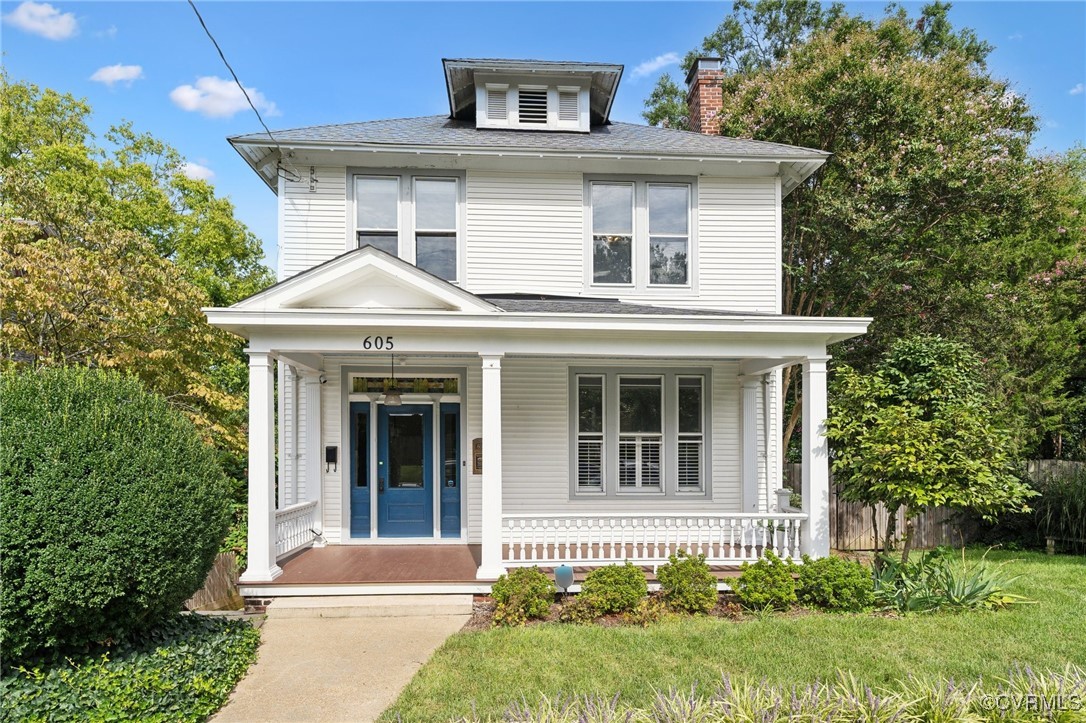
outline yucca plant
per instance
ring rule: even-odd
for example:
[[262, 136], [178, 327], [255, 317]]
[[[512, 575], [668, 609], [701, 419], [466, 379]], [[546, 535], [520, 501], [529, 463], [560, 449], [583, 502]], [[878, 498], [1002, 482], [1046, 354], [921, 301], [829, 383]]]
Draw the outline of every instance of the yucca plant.
[[1009, 588], [1018, 577], [1007, 577], [1002, 572], [1002, 565], [993, 568], [987, 563], [986, 556], [979, 562], [971, 565], [967, 562], [963, 549], [961, 565], [953, 564], [942, 550], [926, 552], [917, 561], [904, 563], [889, 557], [883, 558], [883, 567], [875, 574], [875, 598], [878, 605], [901, 612], [927, 612], [943, 610], [994, 609], [1028, 601], [1022, 596], [1009, 592]]

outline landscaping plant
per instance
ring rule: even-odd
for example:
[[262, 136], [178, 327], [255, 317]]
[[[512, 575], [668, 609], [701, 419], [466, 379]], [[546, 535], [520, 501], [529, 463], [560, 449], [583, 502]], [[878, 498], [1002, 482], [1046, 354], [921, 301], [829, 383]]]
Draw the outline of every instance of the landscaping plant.
[[159, 397], [146, 392], [139, 381], [115, 372], [68, 367], [0, 374], [3, 415], [0, 421], [0, 584], [0, 650], [6, 667], [32, 655], [87, 649], [156, 625], [175, 612], [202, 585], [229, 524], [228, 485], [214, 449], [204, 443], [193, 424]]
[[887, 557], [876, 573], [874, 595], [876, 604], [901, 612], [928, 612], [944, 610], [951, 611], [998, 608], [1026, 601], [1022, 596], [1008, 592], [1008, 588], [1018, 577], [1006, 577], [997, 569], [991, 568], [984, 559], [974, 564], [967, 563], [964, 556], [960, 566], [952, 564], [943, 549], [924, 552], [918, 560], [906, 562]]
[[591, 599], [601, 614], [627, 612], [633, 610], [647, 594], [647, 581], [641, 569], [628, 561], [622, 565], [612, 565], [598, 568], [589, 573], [582, 585], [579, 597]]
[[764, 557], [753, 564], [744, 562], [741, 566], [741, 573], [732, 586], [744, 607], [756, 610], [764, 610], [769, 609], [784, 610], [797, 603], [796, 586], [793, 576], [796, 566], [790, 561], [784, 561], [770, 550], [766, 550]]
[[127, 637], [107, 653], [73, 655], [50, 666], [9, 669], [0, 679], [0, 721], [202, 721], [218, 710], [255, 658], [261, 635], [245, 621], [195, 615], [173, 615], [149, 631]]
[[551, 579], [538, 568], [534, 567], [519, 568], [499, 577], [492, 587], [491, 595], [496, 604], [493, 620], [494, 624], [509, 626], [522, 625], [530, 619], [547, 617], [557, 589]]
[[677, 554], [669, 556], [669, 562], [658, 569], [657, 574], [663, 599], [671, 609], [691, 613], [706, 613], [712, 610], [718, 601], [717, 582], [705, 560], [705, 555], [692, 555], [680, 549]]
[[558, 618], [560, 622], [578, 624], [589, 624], [593, 622], [600, 616], [601, 612], [593, 598], [579, 595], [565, 601], [559, 611]]
[[874, 600], [874, 585], [871, 570], [863, 564], [831, 556], [814, 560], [803, 554], [803, 565], [798, 566], [798, 579], [796, 583], [796, 594], [801, 603], [830, 610], [861, 611], [871, 607]]

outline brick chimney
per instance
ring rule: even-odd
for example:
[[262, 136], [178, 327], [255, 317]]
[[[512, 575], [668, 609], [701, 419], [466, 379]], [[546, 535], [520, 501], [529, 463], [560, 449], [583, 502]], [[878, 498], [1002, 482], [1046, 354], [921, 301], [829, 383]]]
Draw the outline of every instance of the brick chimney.
[[688, 94], [687, 99], [689, 111], [689, 130], [709, 135], [718, 135], [718, 125], [715, 121], [717, 115], [722, 109], [722, 99], [721, 82], [724, 76], [721, 58], [699, 57], [695, 61], [687, 75]]

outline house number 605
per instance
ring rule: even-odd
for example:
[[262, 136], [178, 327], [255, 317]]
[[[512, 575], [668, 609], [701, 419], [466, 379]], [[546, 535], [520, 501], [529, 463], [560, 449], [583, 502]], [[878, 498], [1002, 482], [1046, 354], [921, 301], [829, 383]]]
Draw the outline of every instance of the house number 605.
[[364, 350], [369, 350], [373, 349], [380, 350], [390, 350], [394, 349], [393, 336], [368, 336], [363, 339], [362, 346]]

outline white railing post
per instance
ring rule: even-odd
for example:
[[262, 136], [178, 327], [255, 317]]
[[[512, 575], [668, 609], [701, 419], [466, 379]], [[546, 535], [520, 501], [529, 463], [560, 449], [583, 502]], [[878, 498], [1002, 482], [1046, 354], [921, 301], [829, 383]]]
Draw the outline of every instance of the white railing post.
[[482, 359], [482, 433], [483, 445], [482, 458], [481, 507], [481, 563], [477, 573], [477, 579], [495, 579], [504, 573], [502, 519], [502, 421], [501, 354], [483, 354]]
[[249, 390], [248, 531], [247, 535], [248, 557], [247, 568], [240, 578], [243, 583], [272, 581], [283, 573], [276, 563], [275, 532], [274, 394], [273, 362], [270, 353], [249, 351]]
[[825, 421], [828, 415], [827, 394], [827, 357], [808, 357], [803, 363], [802, 391], [803, 395], [802, 416], [802, 489], [803, 507], [808, 517], [802, 529], [802, 552], [816, 558], [828, 556], [830, 548], [829, 527], [829, 469], [828, 446], [825, 434]]

